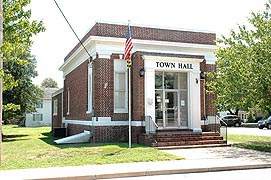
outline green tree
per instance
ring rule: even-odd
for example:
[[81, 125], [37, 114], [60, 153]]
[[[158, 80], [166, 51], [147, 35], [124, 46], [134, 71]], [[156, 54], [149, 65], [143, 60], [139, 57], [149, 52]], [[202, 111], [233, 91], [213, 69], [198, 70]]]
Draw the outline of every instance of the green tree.
[[41, 84], [41, 87], [44, 88], [58, 88], [58, 85], [56, 81], [51, 78], [45, 78]]
[[[35, 111], [34, 106], [43, 97], [44, 93], [42, 89], [32, 83], [32, 78], [37, 77], [37, 71], [35, 70], [36, 66], [36, 61], [33, 56], [29, 55], [29, 57], [26, 57], [28, 63], [24, 64], [24, 65], [16, 63], [17, 62], [8, 61], [4, 64], [5, 72], [10, 73], [15, 81], [16, 81], [17, 85], [11, 89], [8, 89], [3, 92], [3, 97], [4, 111], [3, 115], [4, 119], [19, 118], [23, 119], [25, 113], [27, 113]], [[13, 103], [13, 108], [11, 108]]]
[[[1, 47], [1, 51], [3, 59], [3, 69], [0, 70], [0, 76], [3, 77], [3, 111], [4, 109], [3, 117], [8, 119], [7, 114], [13, 114], [9, 112], [13, 112], [20, 113], [17, 115], [22, 115], [26, 112], [30, 110], [30, 108], [34, 103], [40, 96], [41, 90], [37, 86], [33, 85], [32, 80], [33, 77], [37, 76], [37, 72], [35, 70], [36, 66], [36, 62], [35, 58], [31, 54], [31, 47], [33, 43], [31, 37], [45, 30], [44, 26], [42, 21], [35, 21], [30, 20], [31, 15], [31, 11], [28, 6], [32, 0], [3, 0], [3, 43]], [[7, 112], [5, 115], [5, 111]]]
[[238, 111], [239, 109], [248, 110], [248, 108], [256, 108], [260, 110], [271, 114], [271, 16], [270, 5], [271, 1], [267, 2], [263, 11], [256, 12], [252, 12], [250, 17], [248, 18], [249, 26], [239, 25], [237, 31], [231, 30], [229, 37], [222, 36], [222, 38], [217, 40], [219, 47], [216, 52], [217, 62], [217, 71], [208, 74], [208, 77], [215, 79], [215, 80], [207, 84], [210, 91], [217, 94], [217, 99], [216, 104], [220, 110], [227, 110], [234, 109]]

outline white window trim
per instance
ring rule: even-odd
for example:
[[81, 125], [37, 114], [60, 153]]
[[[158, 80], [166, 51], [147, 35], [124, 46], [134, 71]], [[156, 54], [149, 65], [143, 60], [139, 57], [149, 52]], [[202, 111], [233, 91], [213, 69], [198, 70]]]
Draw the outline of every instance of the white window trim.
[[[33, 113], [33, 121], [37, 121], [35, 122], [40, 121], [38, 122], [43, 121], [43, 114], [41, 113]], [[40, 120], [36, 120], [35, 116], [36, 116], [39, 115], [40, 116]]]
[[92, 100], [93, 96], [93, 76], [92, 61], [89, 65], [88, 63], [88, 108], [86, 113], [88, 114], [92, 113], [93, 109], [93, 104]]
[[71, 114], [70, 113], [70, 90], [68, 87], [67, 92], [67, 115]]
[[114, 82], [117, 82], [116, 81], [116, 73], [125, 73], [125, 108], [115, 108], [115, 100], [116, 102], [115, 95], [115, 83], [114, 84], [114, 113], [128, 113], [128, 75], [126, 65], [126, 61], [121, 59], [117, 59], [117, 61], [115, 58], [114, 63]]
[[58, 101], [56, 98], [53, 102], [53, 116], [57, 116], [58, 112], [57, 114], [58, 108]]

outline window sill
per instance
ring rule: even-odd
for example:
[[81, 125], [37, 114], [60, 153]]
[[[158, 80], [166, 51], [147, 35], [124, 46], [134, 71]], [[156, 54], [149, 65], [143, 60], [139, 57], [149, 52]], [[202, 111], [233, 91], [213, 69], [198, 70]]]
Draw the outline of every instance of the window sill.
[[92, 111], [86, 111], [86, 114], [92, 114]]
[[124, 113], [122, 114], [128, 113], [128, 110], [126, 109], [116, 109], [115, 108], [114, 113]]

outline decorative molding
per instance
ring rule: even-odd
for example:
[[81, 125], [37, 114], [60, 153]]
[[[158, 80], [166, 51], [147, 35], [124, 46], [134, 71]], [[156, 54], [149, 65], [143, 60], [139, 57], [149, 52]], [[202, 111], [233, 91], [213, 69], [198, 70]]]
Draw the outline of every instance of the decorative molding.
[[[214, 51], [216, 50], [216, 45], [210, 45], [187, 43], [173, 42], [146, 40], [133, 39], [134, 49], [133, 47], [133, 52], [140, 51], [162, 53], [180, 54], [193, 55], [201, 55], [205, 57], [207, 64], [215, 64], [216, 58], [214, 55]], [[112, 53], [122, 54], [124, 50], [125, 44], [125, 38], [102, 37], [100, 36], [90, 36], [84, 43], [84, 44], [91, 55], [93, 60], [97, 59], [96, 58], [96, 54], [98, 54], [100, 58], [105, 58], [109, 59]], [[63, 71], [63, 75], [64, 77], [89, 58], [85, 51], [82, 47], [79, 47], [64, 63], [59, 69], [59, 70]]]
[[[80, 120], [64, 120], [63, 123], [66, 124], [74, 124], [78, 125], [95, 126], [128, 126], [128, 120], [126, 121], [96, 121], [96, 117], [95, 117], [91, 119], [93, 120], [92, 121]], [[145, 126], [145, 122], [143, 121], [132, 121], [132, 126]], [[100, 117], [98, 118], [102, 118], [104, 117]]]

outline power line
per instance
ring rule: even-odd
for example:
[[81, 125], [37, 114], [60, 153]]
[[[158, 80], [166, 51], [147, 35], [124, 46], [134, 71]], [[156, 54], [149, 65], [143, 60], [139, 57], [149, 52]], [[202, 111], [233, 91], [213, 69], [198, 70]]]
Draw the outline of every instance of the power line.
[[56, 1], [57, 0], [54, 0], [55, 3], [62, 15], [66, 21], [70, 28], [71, 29], [78, 40], [79, 42], [82, 46], [90, 58], [91, 58], [91, 56], [84, 45], [83, 44], [81, 40], [80, 40], [78, 36], [69, 22], [65, 16], [63, 12]]

